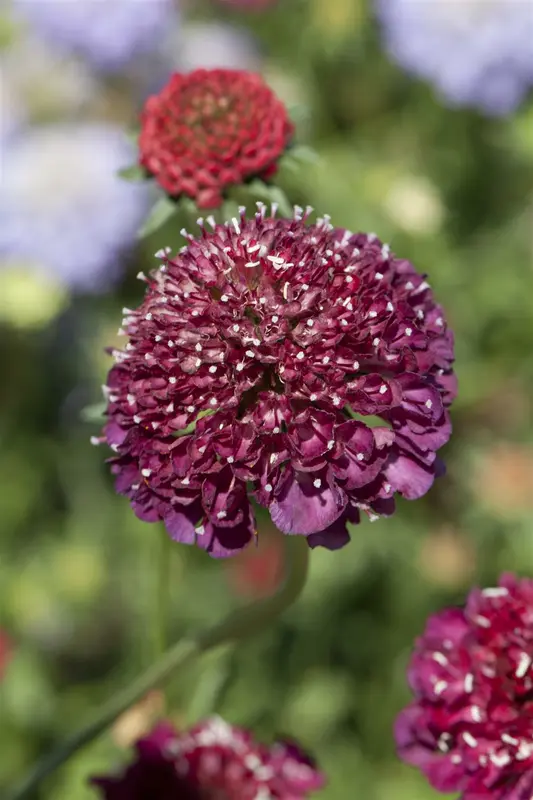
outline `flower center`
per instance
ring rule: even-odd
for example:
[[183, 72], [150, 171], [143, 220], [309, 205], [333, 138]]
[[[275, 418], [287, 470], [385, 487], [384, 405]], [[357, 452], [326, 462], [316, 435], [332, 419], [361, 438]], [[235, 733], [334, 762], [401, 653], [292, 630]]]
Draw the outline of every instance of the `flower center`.
[[[225, 126], [236, 126], [240, 120], [242, 111], [239, 99], [230, 91], [226, 92], [218, 87], [203, 84], [199, 86], [191, 86], [186, 89], [180, 99], [179, 110], [180, 122], [196, 131], [205, 130], [206, 134], [213, 135], [223, 121]], [[218, 126], [210, 131], [210, 125], [214, 123]]]

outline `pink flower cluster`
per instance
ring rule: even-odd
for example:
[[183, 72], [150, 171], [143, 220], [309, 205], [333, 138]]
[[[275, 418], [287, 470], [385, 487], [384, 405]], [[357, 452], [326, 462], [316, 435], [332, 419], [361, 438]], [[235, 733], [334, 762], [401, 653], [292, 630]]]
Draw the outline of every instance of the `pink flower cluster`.
[[161, 724], [145, 739], [138, 742], [136, 759], [121, 776], [96, 778], [92, 781], [101, 791], [105, 800], [173, 800], [180, 798], [191, 800], [278, 800], [304, 800], [312, 792], [322, 787], [324, 780], [310, 759], [293, 743], [282, 741], [268, 747], [254, 741], [248, 732], [231, 726], [216, 716], [200, 723], [187, 732], [178, 732], [168, 723]]
[[399, 715], [396, 726], [396, 737], [400, 755], [403, 760], [420, 768], [435, 788], [444, 792], [461, 792], [461, 800], [530, 800], [533, 793], [533, 581], [505, 574], [497, 587], [471, 591], [465, 609], [448, 609], [430, 618], [423, 636], [417, 641], [409, 672], [409, 682], [415, 696], [413, 703]]

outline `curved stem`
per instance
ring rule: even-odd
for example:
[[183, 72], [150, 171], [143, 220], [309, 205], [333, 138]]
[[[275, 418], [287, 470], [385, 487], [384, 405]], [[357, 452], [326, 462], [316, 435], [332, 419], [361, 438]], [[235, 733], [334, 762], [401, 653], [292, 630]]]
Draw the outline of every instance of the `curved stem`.
[[164, 653], [168, 645], [167, 616], [170, 590], [171, 568], [171, 558], [170, 545], [172, 541], [164, 528], [158, 532], [161, 538], [158, 543], [157, 563], [154, 571], [156, 583], [154, 590], [154, 608], [153, 613], [154, 639], [152, 656], [154, 661]]
[[40, 782], [54, 771], [76, 752], [99, 736], [125, 711], [144, 696], [148, 691], [164, 682], [177, 668], [185, 666], [202, 653], [219, 645], [244, 638], [258, 632], [276, 618], [298, 598], [305, 584], [308, 570], [309, 550], [304, 536], [286, 536], [285, 540], [286, 558], [286, 575], [284, 583], [274, 596], [260, 600], [249, 605], [232, 611], [224, 620], [208, 629], [181, 640], [156, 661], [148, 670], [103, 705], [88, 724], [67, 739], [35, 766], [16, 789], [5, 800], [23, 800], [30, 797]]

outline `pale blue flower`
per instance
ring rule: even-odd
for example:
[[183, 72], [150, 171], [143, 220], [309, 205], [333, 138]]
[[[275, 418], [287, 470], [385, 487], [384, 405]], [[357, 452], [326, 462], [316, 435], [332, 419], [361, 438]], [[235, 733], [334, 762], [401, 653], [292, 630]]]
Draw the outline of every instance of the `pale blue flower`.
[[177, 22], [177, 8], [174, 0], [13, 0], [15, 11], [40, 35], [65, 52], [76, 53], [90, 62], [93, 66], [106, 72], [120, 71], [140, 56], [158, 51], [170, 28]]
[[385, 42], [392, 57], [407, 70], [432, 82], [443, 97], [452, 105], [471, 105], [491, 114], [505, 114], [513, 110], [521, 101], [533, 83], [533, 3], [529, 0], [375, 0], [377, 13], [382, 25]]
[[32, 264], [48, 272], [65, 284], [77, 290], [102, 291], [120, 277], [123, 262], [120, 257], [135, 242], [135, 233], [146, 212], [149, 200], [146, 185], [126, 183], [116, 175], [117, 170], [135, 160], [134, 151], [121, 129], [111, 125], [91, 123], [81, 124], [52, 125], [29, 129], [3, 147], [2, 193], [0, 199], [0, 254], [6, 262], [19, 261]]

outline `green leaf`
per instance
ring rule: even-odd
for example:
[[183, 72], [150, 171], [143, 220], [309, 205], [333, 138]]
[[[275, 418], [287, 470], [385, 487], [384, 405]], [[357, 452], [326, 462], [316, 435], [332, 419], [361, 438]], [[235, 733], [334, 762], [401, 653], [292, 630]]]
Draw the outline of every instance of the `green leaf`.
[[178, 207], [176, 203], [167, 197], [161, 197], [152, 208], [148, 217], [137, 233], [137, 238], [141, 239], [146, 237], [155, 232], [167, 222], [173, 215], [177, 213]]
[[176, 431], [172, 435], [176, 438], [180, 438], [184, 436], [188, 435], [194, 431], [199, 420], [206, 416], [210, 416], [215, 413], [216, 413], [217, 409], [207, 409], [199, 413], [195, 420], [192, 421], [186, 428]]
[[320, 159], [318, 153], [308, 146], [302, 145], [296, 145], [288, 150], [283, 156], [281, 161], [282, 167], [293, 171], [297, 171], [310, 164], [317, 164]]
[[128, 167], [120, 169], [117, 173], [118, 176], [124, 180], [131, 182], [139, 182], [143, 181], [148, 180], [149, 176], [145, 169], [137, 164], [135, 164]]
[[293, 208], [290, 203], [283, 190], [277, 186], [267, 184], [257, 178], [248, 185], [249, 192], [256, 198], [277, 204], [279, 212], [282, 216], [289, 217], [293, 217]]
[[106, 421], [105, 412], [107, 406], [105, 402], [98, 403], [87, 406], [81, 410], [80, 416], [82, 420], [87, 423], [102, 423]]

